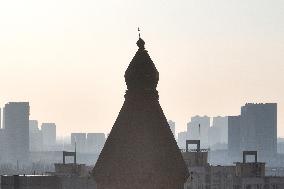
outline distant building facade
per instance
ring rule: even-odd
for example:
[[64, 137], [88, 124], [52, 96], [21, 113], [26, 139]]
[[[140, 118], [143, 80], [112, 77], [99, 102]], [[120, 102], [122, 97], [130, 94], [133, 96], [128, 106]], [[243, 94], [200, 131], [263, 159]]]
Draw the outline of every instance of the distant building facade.
[[187, 138], [191, 140], [199, 140], [203, 141], [202, 145], [207, 148], [208, 146], [208, 133], [210, 126], [210, 117], [206, 116], [193, 116], [195, 117], [191, 117], [191, 121], [187, 124], [187, 130], [188, 136]]
[[84, 164], [68, 163], [70, 164], [54, 163], [55, 171], [53, 172], [49, 172], [45, 174], [37, 175], [2, 175], [0, 183], [1, 183], [0, 189], [96, 189], [96, 183], [94, 179], [90, 178], [90, 173], [93, 167], [87, 166]]
[[73, 150], [74, 150], [76, 145], [76, 150], [78, 153], [93, 154], [99, 154], [104, 146], [106, 139], [106, 137], [104, 133], [71, 133], [71, 145]]
[[241, 150], [240, 149], [240, 130], [241, 116], [228, 116], [228, 154], [231, 160], [236, 161], [240, 159]]
[[56, 147], [56, 124], [54, 123], [42, 123], [41, 127], [43, 142], [43, 146], [44, 150], [48, 150], [46, 151], [52, 150], [55, 145]]
[[84, 153], [86, 150], [86, 133], [71, 133], [71, 144], [73, 147], [74, 148], [75, 148], [75, 144], [76, 144], [76, 148], [77, 152], [82, 153]]
[[7, 156], [6, 152], [5, 154], [6, 150], [6, 142], [5, 138], [6, 139], [5, 135], [5, 131], [4, 129], [0, 129], [0, 149], [2, 153], [0, 153], [0, 162], [5, 161]]
[[29, 154], [29, 118], [30, 110], [29, 103], [27, 102], [10, 102], [5, 105], [4, 110], [4, 120], [5, 132], [7, 148], [8, 158], [9, 156], [8, 160], [14, 163], [18, 161], [19, 162], [23, 161], [23, 162], [27, 161]]
[[277, 152], [280, 154], [284, 154], [284, 139], [282, 138], [278, 138], [277, 141]]
[[29, 120], [29, 135], [30, 147], [30, 151], [42, 151], [43, 149], [43, 139], [42, 132], [39, 128], [38, 125], [38, 121], [36, 120]]
[[173, 134], [174, 138], [176, 138], [175, 133], [175, 122], [171, 120], [169, 120], [168, 123], [171, 130]]
[[241, 108], [241, 115], [240, 134], [241, 138], [240, 142], [240, 146], [241, 150], [257, 150], [259, 154], [260, 160], [267, 160], [273, 157], [277, 154], [277, 103], [268, 103], [266, 104], [247, 104]]
[[86, 140], [87, 147], [87, 151], [93, 153], [99, 154], [101, 151], [103, 147], [106, 140], [105, 134], [103, 133], [87, 133], [87, 142]]
[[231, 153], [231, 156], [235, 156], [233, 154], [241, 151], [250, 150], [257, 150], [259, 154], [259, 159], [262, 161], [268, 162], [272, 160], [276, 156], [277, 152], [277, 103], [270, 103], [262, 104], [264, 103], [256, 104], [249, 103], [241, 107], [241, 116], [230, 116], [228, 121], [229, 127], [228, 131], [229, 153]]
[[[3, 152], [5, 151], [5, 135], [4, 130], [1, 126], [2, 125], [2, 121], [1, 117], [2, 118], [1, 114], [2, 112], [0, 107], [0, 109], [0, 151]], [[3, 153], [4, 154], [0, 154], [0, 160], [1, 162], [4, 158], [5, 160], [5, 154]]]
[[180, 149], [185, 149], [186, 147], [187, 133], [186, 131], [182, 132], [179, 132], [178, 135], [178, 145]]
[[[236, 165], [223, 166], [217, 165], [218, 166], [210, 165], [207, 160], [208, 156], [208, 152], [197, 148], [196, 150], [187, 150], [183, 153], [183, 157], [187, 165], [190, 175], [187, 181], [184, 186], [185, 189], [280, 189], [284, 188], [284, 177], [269, 176], [265, 176], [266, 169], [265, 168], [265, 163], [259, 162], [257, 160], [257, 152], [255, 151], [256, 156], [255, 158], [255, 162], [247, 162], [245, 156], [242, 162], [237, 162]], [[248, 152], [251, 155], [252, 152]], [[247, 152], [244, 152], [245, 155]]]
[[216, 116], [218, 117], [213, 117], [213, 122], [212, 127], [215, 127], [219, 129], [220, 133], [219, 137], [218, 137], [220, 141], [218, 142], [222, 143], [226, 143], [227, 145], [228, 141], [228, 118], [227, 116], [221, 117], [223, 116]]

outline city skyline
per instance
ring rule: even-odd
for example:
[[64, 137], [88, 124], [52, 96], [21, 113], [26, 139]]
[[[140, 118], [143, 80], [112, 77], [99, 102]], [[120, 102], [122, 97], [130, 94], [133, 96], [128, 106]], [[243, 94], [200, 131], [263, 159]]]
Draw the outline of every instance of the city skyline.
[[198, 2], [194, 1], [167, 2], [135, 1], [126, 3], [89, 1], [60, 1], [38, 2], [30, 1], [1, 2], [0, 11], [0, 67], [1, 93], [0, 104], [3, 109], [5, 102], [18, 101], [30, 101], [31, 118], [43, 122], [56, 122], [60, 136], [72, 132], [109, 132], [122, 105], [126, 88], [123, 77], [126, 68], [136, 48], [135, 43], [138, 37], [137, 27], [140, 26], [143, 39], [147, 41], [146, 48], [150, 51], [160, 73], [160, 81], [158, 87], [160, 98], [166, 117], [176, 122], [176, 133], [184, 131], [189, 118], [196, 115], [221, 116], [240, 115], [239, 107], [249, 102], [278, 102], [278, 136], [284, 137], [284, 91], [281, 87], [284, 77], [283, 72], [284, 30], [282, 9], [284, 5], [282, 1], [246, 1], [230, 2], [222, 0]]
[[[192, 119], [198, 118], [206, 118], [208, 119], [208, 123], [204, 124], [199, 124], [200, 129], [201, 127], [201, 125], [206, 127], [214, 129], [213, 128], [215, 127], [214, 122], [215, 119], [228, 119], [228, 117], [237, 117], [237, 115], [233, 115], [219, 116], [221, 115], [210, 117], [212, 116], [202, 115], [195, 115], [190, 117], [185, 128], [178, 130], [180, 131], [175, 131], [175, 123], [174, 121], [169, 119], [168, 122], [174, 136], [175, 137], [177, 137], [178, 134], [184, 132], [189, 132], [195, 136], [197, 136], [198, 135], [198, 131], [196, 131], [194, 132], [189, 130], [189, 124], [191, 123]], [[42, 122], [38, 120], [30, 119], [29, 120], [32, 124], [35, 124], [31, 122], [36, 122], [36, 128], [40, 130], [43, 128], [43, 125], [48, 124], [54, 125], [55, 127], [55, 123], [47, 123], [43, 121]], [[70, 136], [70, 134], [75, 133], [72, 131], [70, 131], [64, 134], [65, 135], [56, 134], [56, 140], [66, 140], [66, 137]], [[4, 120], [4, 114], [0, 108], [1, 113], [0, 115], [0, 127], [2, 124], [2, 128], [1, 126], [0, 129], [4, 129]], [[245, 105], [249, 104], [260, 105], [265, 105], [268, 103], [246, 103]], [[8, 102], [11, 103], [30, 103], [28, 102]], [[227, 141], [227, 135], [224, 139], [224, 135], [222, 139], [223, 140]], [[228, 132], [226, 128], [225, 130], [222, 130], [222, 133], [227, 132]], [[85, 132], [81, 130], [76, 133], [83, 133]], [[277, 136], [278, 138], [282, 138], [282, 137], [277, 134]], [[32, 132], [35, 127], [33, 126], [32, 128]], [[38, 123], [41, 123], [41, 126], [38, 125]], [[203, 132], [199, 131], [199, 135], [200, 134], [200, 132], [204, 134]], [[278, 125], [277, 127], [277, 132], [278, 134]], [[107, 133], [101, 132], [104, 134], [109, 134]], [[214, 138], [213, 134], [212, 137]], [[267, 104], [272, 104], [270, 103], [269, 103]], [[276, 105], [278, 104], [276, 103], [275, 103]], [[1, 117], [2, 117], [3, 117], [2, 120]], [[55, 132], [57, 132], [56, 129]], [[89, 131], [88, 131], [86, 132], [91, 132]]]
[[110, 0], [106, 1], [92, 0], [13, 0], [0, 2], [0, 189], [146, 189], [284, 189], [284, 89], [281, 85], [284, 81], [284, 0], [278, 0], [181, 0], [177, 1], [163, 0]]

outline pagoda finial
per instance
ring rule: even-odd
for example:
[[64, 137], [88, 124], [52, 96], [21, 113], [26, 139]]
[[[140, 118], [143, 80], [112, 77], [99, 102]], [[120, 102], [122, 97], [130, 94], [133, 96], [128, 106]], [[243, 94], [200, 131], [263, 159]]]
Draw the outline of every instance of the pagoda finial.
[[138, 26], [139, 38], [137, 42], [138, 43], [136, 43], [139, 48], [139, 49], [143, 50], [146, 48], [144, 47], [145, 43], [144, 40], [141, 38], [140, 29]]

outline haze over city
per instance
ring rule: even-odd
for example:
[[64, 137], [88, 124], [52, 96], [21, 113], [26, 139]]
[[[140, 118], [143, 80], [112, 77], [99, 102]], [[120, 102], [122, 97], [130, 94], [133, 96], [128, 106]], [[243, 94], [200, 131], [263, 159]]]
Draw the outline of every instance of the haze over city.
[[29, 0], [0, 1], [0, 189], [197, 189], [284, 189], [284, 74], [284, 2], [280, 0], [201, 0], [180, 0], [176, 1], [162, 0], [110, 0], [106, 1], [90, 0], [51, 0], [47, 1]]
[[284, 136], [284, 91], [283, 87], [284, 75], [284, 12], [283, 14], [284, 2], [280, 0], [271, 1], [267, 0], [235, 1], [220, 0], [192, 1], [187, 0], [175, 1], [113, 1], [98, 1], [60, 0], [40, 1], [30, 0], [0, 1], [0, 76], [1, 90], [0, 107], [4, 106], [7, 101], [29, 101], [31, 109], [30, 119], [36, 119], [40, 122], [56, 122], [58, 135], [66, 135], [72, 132], [109, 132], [123, 103], [126, 86], [124, 80], [124, 73], [137, 48], [135, 44], [138, 38], [137, 26], [141, 27], [141, 34], [146, 43], [146, 48], [160, 73], [158, 88], [161, 104], [167, 118], [175, 121], [177, 132], [185, 130], [190, 117], [196, 115], [216, 116], [221, 115], [239, 115], [241, 106], [248, 102], [274, 102], [278, 104], [278, 136]]

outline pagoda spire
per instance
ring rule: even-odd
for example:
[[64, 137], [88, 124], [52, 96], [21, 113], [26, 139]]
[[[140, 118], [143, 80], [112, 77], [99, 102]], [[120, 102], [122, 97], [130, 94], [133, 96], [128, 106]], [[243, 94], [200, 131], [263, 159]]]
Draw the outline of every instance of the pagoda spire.
[[144, 40], [140, 37], [136, 43], [138, 47], [138, 50], [129, 65], [125, 73], [125, 81], [127, 85], [127, 92], [125, 93], [138, 93], [142, 94], [147, 92], [148, 94], [151, 92], [157, 94], [156, 88], [159, 80], [159, 73], [156, 68], [147, 51], [145, 48], [145, 44]]
[[170, 189], [182, 189], [189, 174], [183, 158], [168, 124], [167, 120], [159, 103], [158, 92], [156, 89], [159, 79], [159, 73], [144, 46], [145, 44], [144, 40], [139, 36], [137, 43], [138, 49], [135, 55], [129, 65], [125, 73], [125, 81], [127, 85], [127, 89], [124, 103], [114, 124], [108, 138], [93, 170], [93, 175], [97, 184], [98, 189]]
[[141, 38], [140, 33], [140, 28], [138, 27], [139, 38]]

